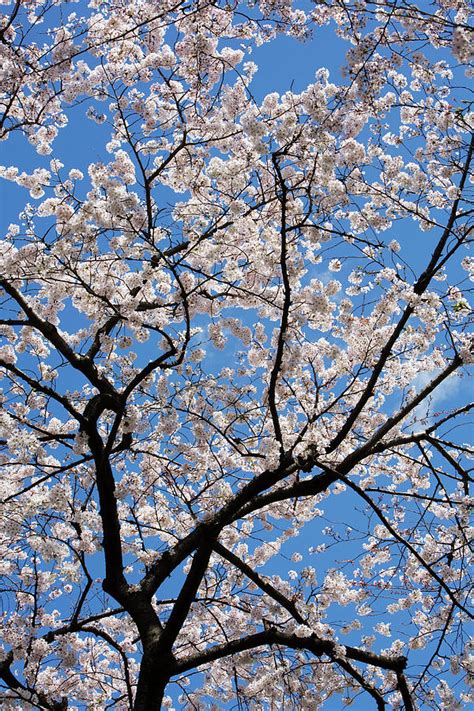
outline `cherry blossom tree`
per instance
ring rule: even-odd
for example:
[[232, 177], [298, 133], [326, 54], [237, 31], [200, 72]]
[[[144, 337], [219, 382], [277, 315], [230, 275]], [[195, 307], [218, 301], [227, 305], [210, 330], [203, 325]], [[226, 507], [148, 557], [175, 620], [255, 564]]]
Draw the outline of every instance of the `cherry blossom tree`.
[[[89, 0], [2, 0], [0, 92], [2, 149], [13, 157], [1, 167], [2, 188], [20, 196], [21, 213], [5, 200], [0, 260], [2, 410], [0, 415], [2, 620], [1, 693], [2, 709], [341, 709], [459, 709], [469, 704], [469, 554], [470, 415], [468, 376], [474, 352], [468, 332], [472, 215], [469, 199], [474, 119], [470, 99], [470, 3], [466, 0], [314, 0]], [[341, 49], [339, 76], [332, 76], [312, 44], [306, 44], [313, 78], [301, 92], [276, 93], [268, 75], [263, 99], [254, 90], [259, 50], [266, 42], [278, 47], [284, 35], [299, 42], [330, 35]], [[82, 144], [60, 149], [62, 134]]]

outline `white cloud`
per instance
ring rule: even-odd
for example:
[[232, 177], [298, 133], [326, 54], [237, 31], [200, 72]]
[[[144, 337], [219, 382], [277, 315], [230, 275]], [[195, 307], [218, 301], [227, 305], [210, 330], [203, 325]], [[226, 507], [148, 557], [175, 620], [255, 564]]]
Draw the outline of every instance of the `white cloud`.
[[[426, 419], [431, 420], [438, 406], [442, 405], [446, 405], [448, 400], [455, 400], [461, 390], [462, 384], [461, 378], [458, 374], [454, 373], [439, 384], [426, 399], [415, 408], [412, 414], [412, 422], [427, 425]], [[436, 371], [426, 372], [418, 374], [412, 383], [418, 393], [430, 384], [440, 371]]]

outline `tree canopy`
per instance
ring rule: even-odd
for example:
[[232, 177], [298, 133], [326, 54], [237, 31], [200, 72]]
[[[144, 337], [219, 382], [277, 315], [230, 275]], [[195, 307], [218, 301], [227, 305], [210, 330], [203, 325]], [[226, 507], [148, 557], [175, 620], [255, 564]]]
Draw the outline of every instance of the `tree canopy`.
[[[469, 376], [473, 359], [469, 298], [474, 262], [468, 250], [472, 239], [472, 5], [464, 0], [305, 0], [4, 0], [0, 27], [1, 249], [0, 559], [3, 621], [0, 678], [1, 708], [65, 710], [252, 709], [460, 709], [469, 703], [470, 540], [469, 516], [471, 473]], [[311, 78], [304, 87], [275, 91], [275, 74], [255, 75], [263, 47], [288, 51], [289, 41], [302, 43]], [[340, 69], [330, 73], [321, 39]]]

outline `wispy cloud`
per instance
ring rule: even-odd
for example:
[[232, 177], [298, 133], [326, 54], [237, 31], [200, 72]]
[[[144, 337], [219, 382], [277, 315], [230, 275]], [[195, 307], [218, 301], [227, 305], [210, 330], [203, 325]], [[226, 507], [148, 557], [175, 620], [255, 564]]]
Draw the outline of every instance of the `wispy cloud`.
[[[458, 374], [454, 373], [436, 387], [430, 395], [414, 409], [412, 416], [412, 423], [423, 423], [424, 426], [431, 423], [434, 414], [437, 408], [442, 404], [446, 405], [448, 401], [452, 401], [456, 399], [462, 388], [462, 382], [461, 378]], [[418, 393], [430, 384], [440, 371], [436, 370], [428, 372], [419, 373], [414, 380], [413, 384]]]

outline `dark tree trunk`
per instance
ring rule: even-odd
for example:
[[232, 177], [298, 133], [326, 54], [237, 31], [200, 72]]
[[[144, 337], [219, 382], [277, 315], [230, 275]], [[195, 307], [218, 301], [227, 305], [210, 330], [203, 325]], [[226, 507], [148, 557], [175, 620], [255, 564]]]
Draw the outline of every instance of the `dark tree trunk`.
[[162, 707], [162, 703], [166, 686], [172, 674], [172, 663], [169, 655], [158, 652], [154, 650], [144, 652], [140, 670], [136, 695], [133, 709], [136, 711], [160, 711]]

